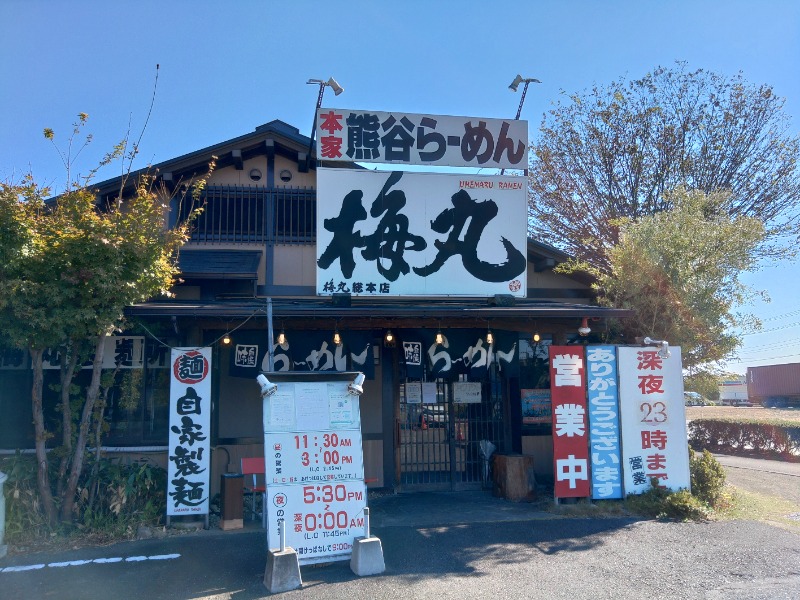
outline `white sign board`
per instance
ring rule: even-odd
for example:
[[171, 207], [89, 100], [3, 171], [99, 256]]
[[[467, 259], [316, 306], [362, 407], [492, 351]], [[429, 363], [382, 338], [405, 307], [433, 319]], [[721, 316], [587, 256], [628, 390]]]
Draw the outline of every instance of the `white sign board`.
[[491, 296], [502, 294], [525, 297], [527, 290], [527, 203], [525, 179], [520, 177], [486, 176], [428, 173], [358, 171], [347, 169], [318, 169], [317, 236], [317, 294], [349, 293], [354, 296]]
[[286, 525], [286, 544], [296, 551], [300, 565], [346, 559], [351, 555], [354, 538], [364, 536], [364, 517], [363, 510], [366, 505], [366, 490], [363, 481], [350, 480], [306, 485], [267, 485], [268, 539], [271, 548], [275, 546], [273, 540], [279, 540], [278, 521], [283, 520]]
[[320, 160], [414, 165], [489, 168], [527, 169], [528, 149], [528, 126], [525, 120], [498, 119], [342, 109], [320, 108], [317, 113], [318, 146], [317, 155]]
[[453, 402], [465, 404], [468, 403], [481, 403], [482, 399], [481, 388], [481, 382], [453, 382]]
[[422, 404], [422, 382], [409, 382], [404, 385], [405, 395], [405, 399], [406, 403], [411, 404]]
[[[143, 368], [145, 357], [144, 353], [145, 345], [144, 336], [108, 336], [105, 341], [103, 357], [102, 369], [139, 369]], [[49, 349], [44, 352], [43, 359], [43, 369], [60, 369], [61, 363], [60, 352], [56, 349]], [[93, 361], [89, 360], [82, 365], [82, 369], [91, 369]]]
[[620, 414], [623, 448], [623, 468], [626, 494], [638, 494], [648, 489], [652, 478], [658, 479], [661, 486], [674, 490], [690, 487], [690, 479], [687, 432], [683, 391], [681, 352], [680, 347], [670, 347], [670, 358], [660, 358], [657, 348], [618, 347]]
[[364, 535], [363, 509], [366, 505], [366, 489], [364, 483], [362, 442], [358, 396], [348, 394], [349, 381], [298, 380], [294, 381], [277, 381], [277, 391], [263, 400], [268, 538], [269, 548], [279, 547], [279, 522], [285, 522], [286, 544], [296, 550], [301, 565], [350, 558], [354, 538]]
[[437, 388], [435, 382], [422, 382], [422, 399], [424, 404], [433, 404], [437, 403]]
[[265, 475], [267, 484], [283, 484], [325, 482], [363, 479], [362, 437], [360, 430], [337, 430], [333, 431], [307, 433], [273, 432], [269, 434], [270, 447], [265, 449]]
[[170, 413], [169, 447], [168, 451], [167, 516], [207, 514], [209, 501], [211, 384], [211, 348], [173, 348], [171, 354]]

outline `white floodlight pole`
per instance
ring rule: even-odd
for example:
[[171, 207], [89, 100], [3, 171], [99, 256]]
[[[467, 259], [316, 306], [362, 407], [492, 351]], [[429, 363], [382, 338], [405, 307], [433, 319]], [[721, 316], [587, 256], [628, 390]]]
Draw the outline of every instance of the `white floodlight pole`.
[[[516, 92], [520, 83], [524, 83], [523, 91], [521, 97], [516, 115], [514, 120], [519, 120], [524, 102], [526, 97], [527, 90], [530, 83], [541, 83], [540, 80], [533, 78], [523, 78], [518, 74], [514, 80], [509, 86], [510, 91]], [[504, 173], [504, 167], [501, 171], [502, 176]]]
[[325, 88], [330, 86], [336, 96], [340, 95], [344, 90], [332, 76], [327, 82], [319, 79], [309, 79], [306, 84], [319, 85], [319, 90], [310, 137], [310, 141], [306, 164], [310, 166], [311, 157], [314, 150], [314, 146], [317, 118], [317, 113], [322, 104]]

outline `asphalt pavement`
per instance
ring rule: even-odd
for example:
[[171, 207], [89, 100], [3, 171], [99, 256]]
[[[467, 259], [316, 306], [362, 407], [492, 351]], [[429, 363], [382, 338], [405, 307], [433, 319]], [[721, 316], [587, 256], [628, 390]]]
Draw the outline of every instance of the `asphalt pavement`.
[[[432, 598], [467, 598], [628, 599], [795, 600], [800, 597], [800, 532], [755, 522], [677, 523], [618, 518], [577, 518], [541, 512], [535, 504], [511, 503], [482, 492], [387, 495], [370, 499], [373, 533], [382, 540], [387, 570], [383, 575], [361, 578], [354, 575], [346, 562], [302, 568], [303, 588], [274, 597], [319, 599]], [[220, 529], [58, 553], [19, 555], [0, 559], [0, 600], [37, 599], [247, 600], [269, 596], [262, 582], [266, 562], [265, 535], [256, 523], [248, 522], [247, 529], [225, 532]]]

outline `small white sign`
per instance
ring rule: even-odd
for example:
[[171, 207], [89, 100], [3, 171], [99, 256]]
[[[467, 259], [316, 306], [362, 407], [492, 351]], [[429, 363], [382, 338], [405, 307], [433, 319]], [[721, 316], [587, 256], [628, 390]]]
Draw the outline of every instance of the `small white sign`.
[[481, 382], [453, 382], [453, 399], [454, 403], [466, 404], [475, 403], [481, 403], [482, 399], [481, 388]]
[[437, 390], [435, 382], [422, 382], [422, 395], [423, 403], [428, 404], [437, 404]]
[[406, 402], [409, 404], [418, 404], [422, 403], [422, 382], [409, 382], [405, 384]]

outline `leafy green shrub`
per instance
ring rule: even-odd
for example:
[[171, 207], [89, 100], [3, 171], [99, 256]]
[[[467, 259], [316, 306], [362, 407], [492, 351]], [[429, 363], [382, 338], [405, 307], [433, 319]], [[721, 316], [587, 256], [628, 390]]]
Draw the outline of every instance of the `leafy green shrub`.
[[[139, 524], [158, 524], [166, 511], [166, 472], [161, 467], [145, 461], [126, 464], [119, 458], [103, 458], [97, 463], [85, 469], [78, 486], [75, 507], [75, 524], [83, 533], [108, 539], [131, 537]], [[30, 540], [45, 538], [57, 531], [65, 532], [71, 528], [69, 524], [60, 525], [55, 529], [49, 527], [40, 503], [36, 479], [36, 463], [34, 455], [19, 455], [0, 461], [0, 468], [10, 476], [5, 484], [6, 506], [6, 537], [10, 543], [20, 544]], [[48, 455], [50, 461], [58, 460], [54, 455]]]
[[52, 531], [45, 516], [42, 511], [36, 481], [36, 462], [33, 456], [17, 453], [15, 456], [3, 459], [0, 463], [0, 469], [9, 476], [4, 485], [4, 492], [6, 499], [6, 521], [5, 540], [10, 543], [17, 543], [29, 539], [48, 536]]
[[690, 449], [690, 470], [691, 494], [712, 508], [717, 506], [722, 496], [726, 478], [724, 468], [707, 449], [698, 454]]
[[157, 524], [165, 512], [166, 500], [166, 474], [163, 468], [146, 461], [125, 464], [119, 459], [102, 459], [94, 468], [85, 470], [86, 476], [77, 491], [78, 499], [76, 503], [77, 521], [79, 526], [98, 533], [103, 532], [114, 537], [133, 533], [137, 524]]
[[675, 519], [683, 521], [700, 521], [709, 519], [712, 511], [699, 499], [688, 490], [684, 489], [670, 494], [665, 498], [663, 512], [657, 516], [660, 518], [666, 518]]
[[657, 478], [653, 478], [649, 489], [638, 495], [631, 494], [626, 497], [626, 506], [630, 511], [644, 516], [661, 519], [673, 519], [683, 521], [700, 521], [707, 520], [711, 515], [711, 510], [699, 499], [694, 496], [687, 490], [680, 490], [676, 492], [659, 486]]
[[689, 423], [689, 443], [694, 450], [707, 450], [737, 454], [753, 453], [765, 456], [786, 459], [796, 459], [800, 453], [800, 425], [794, 422], [773, 420], [765, 421], [750, 419], [702, 419], [694, 420]]

